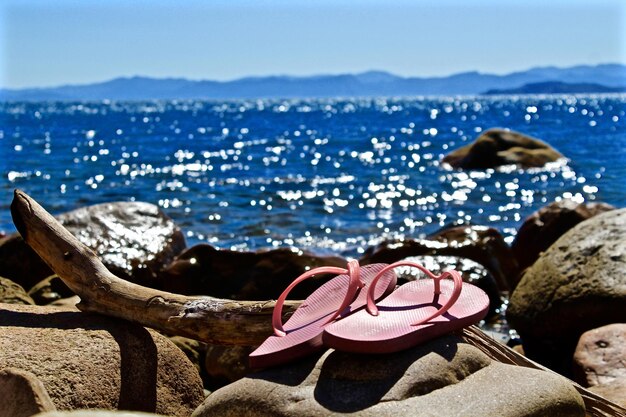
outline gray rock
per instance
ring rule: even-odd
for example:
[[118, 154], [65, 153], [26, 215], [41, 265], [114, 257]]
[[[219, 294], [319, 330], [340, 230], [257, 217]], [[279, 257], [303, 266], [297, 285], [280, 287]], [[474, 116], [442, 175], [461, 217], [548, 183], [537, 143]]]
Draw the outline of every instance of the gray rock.
[[165, 337], [155, 332], [125, 321], [110, 318], [100, 315], [83, 313], [73, 310], [50, 307], [0, 304], [0, 369], [7, 367], [17, 368], [34, 374], [43, 384], [57, 410], [92, 409], [127, 409], [150, 412], [172, 416], [188, 417], [204, 398], [202, 384], [197, 371], [181, 351]]
[[[161, 288], [163, 284], [158, 281], [158, 272], [176, 257], [186, 246], [183, 234], [169, 217], [167, 217], [156, 205], [140, 202], [115, 202], [95, 205], [82, 208], [57, 216], [58, 220], [85, 245], [95, 251], [107, 268], [120, 277], [147, 286]], [[24, 241], [18, 233], [0, 240], [0, 275], [11, 279], [28, 289], [53, 273]]]
[[561, 237], [526, 271], [511, 297], [507, 315], [509, 322], [521, 335], [527, 356], [544, 364], [563, 374], [571, 374], [573, 350], [583, 332], [612, 323], [626, 322], [626, 223], [626, 208], [605, 212], [580, 223]]
[[5, 368], [0, 371], [0, 417], [29, 417], [37, 413], [56, 410], [42, 383], [35, 375], [30, 372], [15, 368]]
[[585, 411], [582, 399], [576, 390], [565, 378], [537, 370], [501, 364], [493, 361], [477, 349], [455, 336], [446, 336], [398, 353], [383, 355], [348, 354], [330, 350], [321, 356], [316, 356], [285, 366], [258, 372], [212, 393], [194, 413], [192, 417], [227, 416], [327, 416], [331, 415], [388, 416], [524, 416], [585, 416]]
[[22, 287], [11, 280], [1, 277], [0, 278], [0, 303], [15, 304], [22, 304], [33, 305], [35, 304], [34, 300], [30, 297]]

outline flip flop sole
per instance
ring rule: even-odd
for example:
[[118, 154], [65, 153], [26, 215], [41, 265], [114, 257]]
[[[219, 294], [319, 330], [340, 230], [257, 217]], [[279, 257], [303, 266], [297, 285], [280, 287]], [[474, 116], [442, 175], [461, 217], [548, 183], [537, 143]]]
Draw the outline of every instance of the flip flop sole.
[[423, 325], [413, 326], [412, 324], [426, 318], [438, 310], [448, 299], [453, 290], [453, 282], [446, 280], [441, 282], [441, 293], [438, 297], [434, 293], [434, 281], [430, 279], [421, 279], [403, 285], [383, 300], [377, 303], [379, 314], [374, 316], [363, 310], [357, 312], [343, 320], [330, 324], [323, 331], [323, 345], [339, 350], [358, 353], [388, 353], [400, 351], [480, 321], [487, 313], [489, 306], [488, 296], [480, 289], [470, 284], [464, 283], [459, 298], [447, 312]]
[[[341, 305], [346, 293], [349, 283], [349, 277], [346, 273], [335, 277], [316, 290], [302, 303], [283, 327], [287, 335], [281, 337], [273, 335], [269, 337], [253, 352], [249, 356], [250, 366], [254, 368], [268, 367], [273, 366], [303, 357], [323, 348], [322, 339], [322, 334], [327, 322]], [[342, 313], [337, 320], [342, 319], [365, 306], [369, 284], [387, 264], [373, 264], [360, 267], [360, 276], [365, 285], [358, 293], [354, 300]], [[376, 288], [376, 298], [380, 299], [393, 291], [396, 284], [396, 274], [392, 271], [388, 271], [380, 280]]]

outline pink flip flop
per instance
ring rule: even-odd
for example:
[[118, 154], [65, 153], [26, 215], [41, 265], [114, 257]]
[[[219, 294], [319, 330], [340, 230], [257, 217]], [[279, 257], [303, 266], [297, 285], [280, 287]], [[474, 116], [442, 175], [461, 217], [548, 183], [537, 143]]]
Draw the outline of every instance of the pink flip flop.
[[[368, 297], [378, 300], [392, 292], [396, 284], [396, 275], [391, 269], [386, 269], [387, 264], [374, 264], [360, 267], [357, 261], [349, 261], [347, 269], [332, 267], [321, 267], [310, 270], [295, 279], [278, 298], [273, 313], [272, 322], [274, 334], [266, 339], [249, 357], [250, 366], [255, 368], [275, 366], [307, 355], [323, 348], [322, 335], [325, 326], [337, 319], [342, 319], [366, 305]], [[324, 273], [339, 274], [311, 294], [297, 309], [284, 326], [281, 322], [282, 308], [288, 294], [297, 284], [314, 275]], [[382, 282], [369, 292], [370, 286], [374, 280]]]
[[[332, 323], [324, 328], [323, 341], [325, 346], [344, 351], [360, 353], [388, 353], [403, 350], [436, 337], [475, 323], [486, 316], [489, 305], [489, 298], [482, 290], [468, 283], [463, 283], [460, 274], [452, 269], [437, 276], [419, 264], [401, 261], [387, 266], [381, 270], [370, 286], [368, 292], [367, 308], [357, 312], [342, 320]], [[377, 303], [369, 293], [375, 293], [378, 280], [382, 275], [399, 266], [408, 266], [418, 268], [430, 278], [413, 281], [400, 286], [390, 295]]]

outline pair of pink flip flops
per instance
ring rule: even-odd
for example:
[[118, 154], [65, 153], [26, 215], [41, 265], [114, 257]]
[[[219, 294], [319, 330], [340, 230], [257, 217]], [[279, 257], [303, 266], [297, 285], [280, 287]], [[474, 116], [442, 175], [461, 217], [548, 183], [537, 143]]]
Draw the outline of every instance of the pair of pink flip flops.
[[[249, 357], [251, 367], [257, 368], [279, 365], [302, 357], [326, 347], [344, 351], [362, 353], [388, 353], [402, 350], [436, 337], [472, 324], [484, 318], [489, 308], [489, 297], [479, 288], [463, 282], [459, 273], [453, 270], [447, 271], [438, 276], [416, 263], [399, 261], [393, 264], [374, 264], [360, 267], [357, 261], [349, 261], [347, 268], [323, 267], [311, 270], [298, 277], [285, 290], [277, 300], [272, 319], [274, 334], [266, 339]], [[298, 308], [285, 324], [281, 323], [282, 307], [289, 292], [300, 282], [314, 275], [328, 273], [338, 275], [313, 292]], [[409, 282], [396, 289], [396, 275], [393, 269], [400, 266], [416, 267], [431, 278]]]

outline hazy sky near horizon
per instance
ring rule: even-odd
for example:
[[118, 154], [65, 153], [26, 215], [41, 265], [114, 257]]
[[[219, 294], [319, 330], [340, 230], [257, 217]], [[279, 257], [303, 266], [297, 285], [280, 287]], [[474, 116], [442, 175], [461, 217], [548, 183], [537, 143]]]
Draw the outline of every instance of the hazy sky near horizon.
[[165, 0], [109, 1], [56, 0], [52, 2], [33, 0], [4, 0], [0, 6], [0, 87], [14, 88], [95, 82], [122, 76], [143, 75], [157, 77], [228, 80], [253, 75], [300, 75], [352, 73], [378, 69], [404, 76], [434, 76], [474, 70], [501, 74], [537, 66], [568, 66], [581, 64], [626, 63], [626, 2], [622, 0], [555, 0], [495, 1], [430, 0], [418, 2], [406, 0], [362, 1], [337, 0], [195, 1], [178, 2]]

